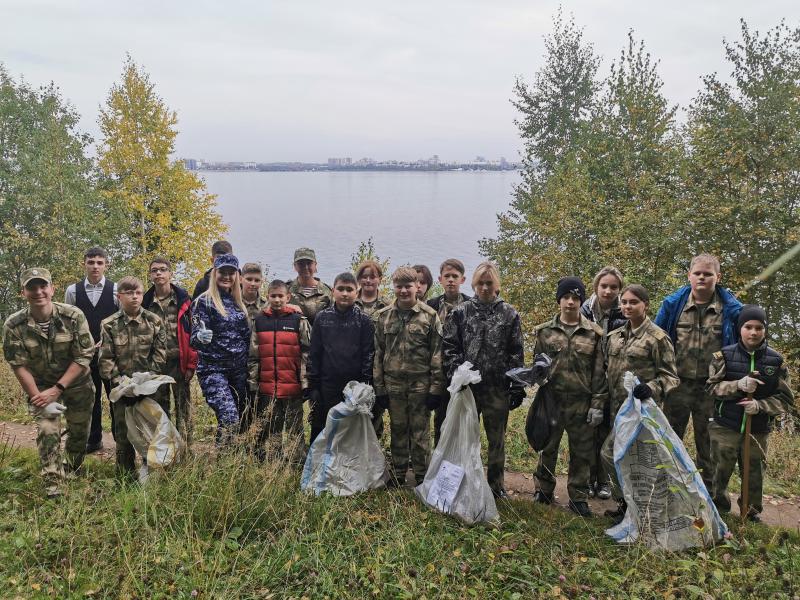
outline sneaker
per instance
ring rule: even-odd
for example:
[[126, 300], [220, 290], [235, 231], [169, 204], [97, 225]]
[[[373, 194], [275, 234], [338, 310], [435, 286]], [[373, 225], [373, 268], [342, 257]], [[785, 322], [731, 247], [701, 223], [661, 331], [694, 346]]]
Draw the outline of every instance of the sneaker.
[[603, 483], [598, 485], [596, 495], [600, 499], [605, 500], [610, 499], [612, 495], [610, 487], [608, 483]]
[[581, 501], [573, 502], [571, 499], [568, 504], [568, 508], [573, 512], [584, 518], [589, 518], [593, 517], [593, 514], [589, 507], [587, 502]]
[[760, 514], [754, 511], [750, 511], [747, 516], [747, 520], [753, 523], [761, 523], [762, 521]]
[[503, 500], [507, 500], [509, 499], [508, 495], [504, 489], [502, 488], [501, 488], [497, 490], [493, 489], [492, 488], [492, 493], [495, 499]]
[[594, 498], [595, 496], [596, 484], [590, 482], [588, 492], [588, 497], [590, 498]]
[[533, 496], [533, 502], [548, 505], [552, 504], [553, 500], [553, 494], [548, 494], [538, 489]]
[[101, 439], [101, 441], [95, 443], [87, 444], [86, 447], [86, 454], [92, 454], [100, 451], [104, 448], [103, 444]]

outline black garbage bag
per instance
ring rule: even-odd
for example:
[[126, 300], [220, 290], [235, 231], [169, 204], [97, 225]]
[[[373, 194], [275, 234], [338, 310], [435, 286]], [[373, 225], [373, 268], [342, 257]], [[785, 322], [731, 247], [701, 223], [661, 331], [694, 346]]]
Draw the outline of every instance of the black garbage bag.
[[525, 430], [528, 441], [534, 450], [538, 452], [542, 450], [548, 442], [558, 417], [558, 411], [551, 393], [547, 380], [552, 363], [551, 358], [545, 353], [535, 355], [532, 367], [513, 368], [505, 374], [516, 382], [527, 386], [540, 385], [527, 414]]
[[545, 384], [538, 389], [535, 397], [530, 407], [526, 418], [525, 431], [528, 442], [536, 452], [542, 451], [549, 441], [558, 418], [558, 408], [555, 403], [549, 384]]

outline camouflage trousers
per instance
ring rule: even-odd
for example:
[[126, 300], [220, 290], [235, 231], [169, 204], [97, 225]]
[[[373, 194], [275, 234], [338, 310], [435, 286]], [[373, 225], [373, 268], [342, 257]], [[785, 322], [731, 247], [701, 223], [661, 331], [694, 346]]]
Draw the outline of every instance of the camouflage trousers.
[[709, 421], [713, 415], [713, 400], [705, 391], [705, 380], [683, 380], [678, 387], [671, 392], [664, 403], [664, 413], [675, 433], [683, 440], [690, 416], [692, 419], [696, 452], [696, 465], [707, 488], [712, 489], [713, 464], [711, 458], [711, 448], [709, 436]]
[[604, 410], [604, 417], [603, 421], [600, 425], [593, 429], [594, 445], [590, 467], [589, 484], [593, 485], [608, 484], [609, 478], [602, 456], [602, 448], [604, 443], [611, 431], [612, 427], [612, 423], [609, 414], [608, 404]]
[[564, 398], [556, 398], [559, 405], [559, 419], [551, 431], [551, 438], [541, 453], [535, 474], [536, 489], [552, 496], [557, 481], [555, 474], [559, 448], [563, 434], [566, 430], [569, 446], [568, 495], [573, 502], [587, 501], [590, 469], [594, 452], [594, 430], [587, 422], [587, 415], [590, 405], [590, 399], [577, 400]]
[[[185, 380], [180, 368], [178, 361], [169, 362], [163, 373], [176, 379], [176, 384], [162, 385], [153, 397], [173, 421], [177, 430], [186, 443], [187, 447], [191, 445], [193, 432], [193, 411], [191, 401], [189, 382]], [[170, 395], [172, 399], [173, 411], [170, 411]]]
[[618, 479], [613, 457], [614, 451], [615, 432], [613, 426], [610, 432], [604, 442], [601, 449], [601, 459], [604, 470], [607, 475], [607, 480], [610, 485], [612, 493], [612, 497], [618, 502], [623, 500], [623, 496], [620, 484]]
[[[61, 417], [47, 418], [40, 416], [40, 409], [29, 404], [29, 409], [37, 425], [37, 436], [36, 441], [41, 463], [41, 472], [47, 495], [59, 494], [65, 478], [65, 470], [69, 472], [74, 471], [82, 465], [86, 450], [86, 445], [90, 430], [95, 389], [91, 379], [87, 378], [85, 383], [72, 386], [63, 392], [57, 401], [67, 407], [63, 415], [67, 425], [67, 432], [65, 444], [64, 460], [62, 460], [61, 445]], [[43, 385], [38, 389], [45, 389], [51, 386]]]
[[415, 479], [418, 485], [424, 480], [430, 457], [430, 413], [425, 403], [429, 387], [429, 380], [392, 380], [386, 379], [386, 387], [389, 398], [389, 409], [391, 438], [390, 444], [392, 463], [392, 476], [403, 482], [410, 462], [413, 468]]
[[477, 410], [482, 419], [488, 443], [488, 451], [487, 478], [489, 485], [493, 491], [498, 492], [504, 488], [505, 450], [505, 434], [508, 420], [509, 408], [509, 400], [508, 391], [505, 386], [479, 383], [471, 386], [476, 403]]
[[[267, 395], [257, 395], [242, 415], [242, 426], [241, 430], [250, 451], [260, 460], [279, 460], [285, 457], [294, 464], [302, 464], [305, 453], [304, 437], [300, 436], [299, 443], [295, 432], [298, 428], [303, 431], [303, 397], [277, 398]], [[284, 446], [283, 440], [284, 428], [287, 434], [287, 441]]]
[[196, 373], [207, 404], [214, 412], [218, 421], [216, 441], [218, 447], [225, 447], [230, 445], [239, 429], [240, 416], [246, 406], [248, 397], [247, 370], [244, 365], [240, 366], [224, 367], [216, 365], [205, 365], [201, 362]]
[[[729, 513], [731, 506], [730, 496], [727, 491], [729, 481], [734, 469], [738, 464], [740, 477], [742, 473], [742, 456], [744, 437], [742, 433], [712, 422], [709, 426], [712, 457], [714, 466], [713, 477], [713, 487], [709, 489], [715, 504], [720, 511]], [[763, 509], [762, 499], [763, 471], [766, 465], [767, 443], [768, 433], [751, 434], [750, 447], [750, 461], [748, 505], [750, 513], [760, 513]], [[741, 497], [738, 504], [741, 512]]]

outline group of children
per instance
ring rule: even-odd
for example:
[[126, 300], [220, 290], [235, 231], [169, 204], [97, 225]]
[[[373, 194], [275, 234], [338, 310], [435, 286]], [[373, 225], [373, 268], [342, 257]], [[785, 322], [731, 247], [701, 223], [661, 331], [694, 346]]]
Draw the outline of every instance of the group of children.
[[[80, 467], [80, 437], [85, 445], [90, 427], [72, 421], [89, 418], [87, 395], [94, 392], [88, 364], [97, 343], [99, 376], [115, 387], [121, 377], [142, 371], [171, 375], [177, 382], [155, 397], [169, 415], [172, 394], [176, 426], [188, 442], [193, 434], [188, 382], [196, 371], [205, 399], [217, 417], [217, 445], [223, 450], [240, 438], [261, 461], [282, 456], [298, 464], [305, 456], [304, 403], [308, 400], [312, 442], [324, 427], [328, 410], [341, 401], [343, 388], [351, 379], [373, 385], [375, 391], [374, 424], [377, 436], [382, 436], [384, 412], [390, 413], [391, 487], [402, 485], [410, 468], [417, 483], [424, 479], [430, 454], [430, 421], [434, 413], [434, 443], [438, 443], [448, 404], [448, 382], [458, 366], [469, 360], [481, 374], [481, 383], [471, 386], [488, 441], [488, 482], [495, 496], [504, 499], [505, 435], [509, 412], [523, 404], [526, 389], [505, 374], [525, 361], [519, 313], [501, 298], [499, 270], [490, 262], [478, 264], [471, 281], [474, 297], [464, 295], [465, 265], [454, 258], [441, 263], [439, 277], [445, 293], [427, 301], [433, 277], [425, 265], [397, 268], [391, 277], [394, 300], [381, 296], [382, 266], [370, 260], [336, 277], [331, 288], [316, 278], [316, 255], [310, 248], [299, 248], [294, 255], [295, 280], [270, 282], [262, 299], [263, 275], [257, 263], [240, 264], [229, 243], [222, 241], [212, 247], [213, 266], [196, 285], [194, 299], [173, 283], [171, 263], [157, 256], [149, 264], [150, 290], [134, 277], [124, 277], [115, 285], [95, 276], [68, 289], [67, 302], [91, 291], [95, 296], [79, 310], [52, 301], [53, 287], [46, 269], [30, 269], [22, 275], [23, 294], [30, 305], [5, 321], [3, 351], [27, 395], [52, 454], [53, 418], [45, 408], [64, 394], [70, 431], [67, 469]], [[757, 520], [761, 508], [761, 472], [771, 420], [794, 401], [782, 357], [766, 344], [766, 316], [761, 308], [741, 305], [730, 292], [719, 286], [719, 262], [711, 255], [693, 258], [686, 285], [664, 301], [654, 323], [647, 316], [651, 301], [645, 287], [625, 284], [621, 272], [606, 266], [594, 278], [591, 298], [578, 277], [563, 277], [556, 288], [557, 315], [532, 330], [533, 354], [547, 354], [552, 360], [547, 382], [539, 389], [553, 395], [558, 419], [536, 469], [535, 502], [552, 504], [558, 450], [564, 431], [569, 440], [569, 509], [589, 517], [588, 497], [614, 497], [620, 504], [610, 515], [620, 520], [626, 510], [613, 465], [614, 416], [628, 395], [622, 381], [629, 370], [641, 381], [633, 390], [635, 398], [659, 402], [679, 436], [692, 415], [700, 470], [718, 508], [730, 510], [727, 485], [740, 454], [745, 419], [751, 419], [752, 441], [749, 517]], [[135, 458], [122, 417], [114, 420], [118, 469], [132, 472]], [[100, 305], [106, 291], [114, 289], [114, 313], [101, 320], [99, 337], [88, 330], [93, 308]], [[57, 482], [62, 475], [41, 449], [44, 474]]]

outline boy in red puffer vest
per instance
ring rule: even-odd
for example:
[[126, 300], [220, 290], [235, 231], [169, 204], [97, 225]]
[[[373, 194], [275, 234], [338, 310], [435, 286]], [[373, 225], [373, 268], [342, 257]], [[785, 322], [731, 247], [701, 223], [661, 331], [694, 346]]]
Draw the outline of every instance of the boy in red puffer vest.
[[256, 421], [255, 431], [251, 432], [254, 453], [259, 460], [270, 459], [286, 456], [295, 464], [303, 464], [305, 449], [302, 444], [290, 438], [289, 443], [292, 447], [283, 448], [283, 431], [292, 432], [292, 423], [287, 422], [287, 407], [294, 403], [300, 405], [301, 410], [289, 413], [302, 415], [302, 403], [308, 396], [306, 369], [310, 339], [310, 326], [299, 308], [289, 304], [290, 294], [286, 283], [275, 279], [268, 287], [268, 304], [254, 319], [252, 331], [252, 345], [249, 376], [250, 389], [258, 390], [253, 403], [242, 417], [242, 431], [246, 431]]

